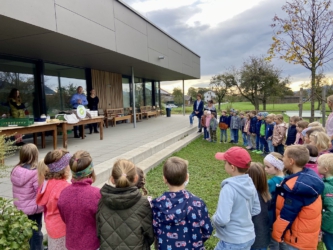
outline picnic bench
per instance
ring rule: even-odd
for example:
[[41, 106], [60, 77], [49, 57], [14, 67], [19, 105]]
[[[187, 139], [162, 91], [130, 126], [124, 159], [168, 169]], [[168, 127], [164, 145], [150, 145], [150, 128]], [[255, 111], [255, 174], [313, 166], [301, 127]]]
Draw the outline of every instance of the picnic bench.
[[125, 114], [123, 108], [119, 108], [115, 109], [106, 109], [105, 117], [106, 121], [106, 126], [108, 129], [108, 125], [109, 121], [111, 121], [111, 125], [114, 126], [116, 126], [116, 122], [119, 121], [123, 121], [132, 120], [132, 118], [131, 114]]
[[150, 106], [141, 106], [140, 108], [142, 116], [145, 116], [148, 120], [149, 116], [153, 116], [157, 117], [157, 111]]

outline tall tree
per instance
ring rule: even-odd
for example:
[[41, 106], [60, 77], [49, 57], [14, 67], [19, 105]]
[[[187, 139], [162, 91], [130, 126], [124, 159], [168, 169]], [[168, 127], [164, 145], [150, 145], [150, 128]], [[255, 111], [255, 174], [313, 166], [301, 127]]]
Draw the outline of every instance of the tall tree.
[[182, 105], [183, 103], [183, 93], [181, 89], [176, 87], [176, 88], [173, 89], [173, 93], [172, 94], [174, 98], [174, 101], [176, 105]]
[[190, 87], [187, 92], [187, 95], [193, 98], [192, 99], [192, 100], [196, 100], [196, 97], [198, 93], [198, 90], [196, 88], [192, 87]]
[[333, 38], [333, 12], [330, 7], [331, 7], [332, 0], [292, 0], [281, 7], [286, 13], [288, 17], [281, 18], [276, 15], [273, 19], [273, 24], [271, 25], [274, 30], [273, 42], [268, 52], [269, 56], [268, 59], [272, 59], [276, 53], [280, 55], [279, 58], [291, 63], [299, 64], [311, 71], [311, 121], [314, 117], [315, 89], [316, 76], [317, 70], [332, 59], [333, 48], [332, 44]]
[[220, 106], [224, 98], [228, 93], [230, 88], [233, 84], [234, 79], [232, 75], [224, 74], [219, 74], [214, 76], [213, 76], [210, 81], [210, 85], [212, 90], [213, 90], [216, 95], [216, 100], [218, 103], [218, 108], [220, 111]]

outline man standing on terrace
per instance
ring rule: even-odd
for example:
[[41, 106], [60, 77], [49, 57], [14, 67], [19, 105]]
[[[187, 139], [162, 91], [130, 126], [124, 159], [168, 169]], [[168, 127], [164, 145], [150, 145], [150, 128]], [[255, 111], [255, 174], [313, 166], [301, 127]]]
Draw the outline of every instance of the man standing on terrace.
[[197, 96], [197, 100], [194, 102], [193, 107], [193, 111], [189, 117], [190, 119], [190, 123], [192, 127], [193, 123], [193, 118], [195, 115], [198, 119], [198, 133], [200, 133], [202, 132], [201, 121], [201, 117], [203, 114], [204, 103], [203, 102], [201, 99], [202, 95], [198, 93]]
[[[85, 106], [89, 104], [88, 103], [86, 96], [83, 94], [83, 90], [82, 86], [79, 86], [77, 89], [77, 93], [72, 96], [71, 100], [71, 104], [73, 108], [73, 109], [77, 109], [78, 106], [81, 105]], [[82, 124], [80, 127], [80, 132], [79, 130], [80, 135], [78, 135], [77, 130], [78, 130], [78, 126], [74, 126], [74, 138], [79, 138], [82, 136], [81, 133], [81, 129], [83, 130]]]

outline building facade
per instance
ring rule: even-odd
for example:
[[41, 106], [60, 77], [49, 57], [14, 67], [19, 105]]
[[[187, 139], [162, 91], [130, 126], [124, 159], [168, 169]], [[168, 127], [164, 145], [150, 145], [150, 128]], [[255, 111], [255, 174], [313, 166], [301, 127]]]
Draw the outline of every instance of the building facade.
[[87, 94], [94, 87], [100, 100], [99, 108], [103, 109], [112, 108], [122, 108], [133, 106], [132, 91], [135, 91], [135, 105], [138, 109], [142, 105], [160, 106], [160, 81], [166, 81], [196, 79], [200, 78], [200, 57], [128, 6], [120, 0], [23, 0], [1, 0], [0, 8], [0, 114], [5, 113], [7, 108], [5, 104], [11, 88], [19, 88], [23, 101], [27, 104], [28, 110], [36, 116], [43, 114], [53, 115], [62, 110], [71, 109], [69, 101], [78, 86], [82, 86]]

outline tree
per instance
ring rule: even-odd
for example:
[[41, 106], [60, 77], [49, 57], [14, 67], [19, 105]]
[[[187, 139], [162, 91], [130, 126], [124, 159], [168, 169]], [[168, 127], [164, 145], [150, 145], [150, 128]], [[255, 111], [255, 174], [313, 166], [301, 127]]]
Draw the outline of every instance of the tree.
[[190, 87], [187, 92], [187, 95], [191, 97], [193, 99], [191, 100], [196, 100], [196, 97], [198, 93], [198, 90], [196, 88], [192, 87]]
[[317, 70], [331, 60], [333, 51], [332, 43], [333, 39], [333, 11], [330, 9], [332, 0], [292, 0], [281, 7], [287, 13], [287, 18], [281, 18], [276, 15], [273, 19], [273, 23], [271, 26], [274, 30], [273, 42], [268, 52], [269, 56], [268, 59], [272, 59], [276, 53], [280, 55], [280, 58], [290, 63], [299, 64], [311, 71], [311, 122], [314, 118], [315, 86]]
[[211, 78], [210, 83], [211, 88], [214, 92], [216, 95], [216, 100], [218, 103], [218, 108], [220, 111], [220, 105], [222, 102], [224, 98], [228, 93], [230, 88], [233, 84], [233, 82], [234, 78], [230, 75], [221, 74], [217, 75], [216, 75]]
[[173, 89], [173, 93], [172, 94], [174, 98], [174, 101], [176, 105], [182, 105], [183, 103], [183, 93], [181, 89], [176, 87], [176, 88]]

